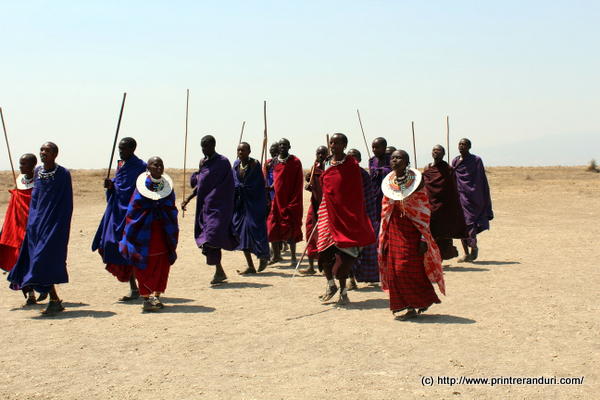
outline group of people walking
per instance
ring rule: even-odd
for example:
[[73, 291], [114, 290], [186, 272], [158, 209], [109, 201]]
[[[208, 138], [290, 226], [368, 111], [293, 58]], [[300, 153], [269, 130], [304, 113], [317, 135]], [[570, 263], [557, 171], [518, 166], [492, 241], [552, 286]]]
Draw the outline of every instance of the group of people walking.
[[[411, 167], [409, 155], [388, 145], [383, 137], [372, 142], [373, 157], [369, 158], [369, 173], [360, 167], [361, 153], [355, 149], [347, 150], [348, 140], [345, 134], [335, 133], [329, 140], [328, 147], [318, 146], [311, 169], [305, 173], [300, 160], [292, 154], [290, 140], [282, 139], [270, 147], [271, 158], [263, 165], [252, 157], [250, 144], [243, 142], [238, 145], [237, 158], [232, 166], [227, 158], [216, 152], [216, 139], [209, 135], [202, 138], [201, 146], [204, 157], [190, 178], [191, 194], [181, 202], [181, 211], [196, 197], [194, 237], [208, 264], [215, 267], [212, 285], [226, 284], [228, 278], [222, 263], [222, 251], [244, 251], [247, 267], [237, 272], [243, 275], [260, 273], [270, 265], [283, 262], [282, 252], [289, 248], [292, 266], [297, 264], [296, 244], [305, 239], [309, 267], [299, 271], [305, 275], [316, 274], [315, 263], [326, 279], [325, 292], [318, 297], [324, 304], [334, 301], [341, 306], [349, 303], [348, 291], [357, 288], [357, 282], [379, 283], [390, 295], [390, 308], [398, 319], [413, 318], [440, 301], [432, 284], [445, 294], [442, 260], [459, 255], [451, 239], [461, 239], [465, 254], [459, 261], [471, 262], [478, 257], [477, 234], [488, 228], [493, 217], [488, 184], [481, 159], [470, 153], [471, 142], [464, 138], [459, 143], [460, 155], [449, 165], [443, 160], [445, 151], [439, 144], [432, 150], [433, 162], [422, 172]], [[160, 298], [166, 289], [171, 265], [176, 261], [179, 231], [177, 206], [171, 178], [166, 174], [161, 157], [152, 157], [146, 163], [135, 155], [136, 140], [124, 137], [118, 145], [120, 159], [114, 178], [104, 180], [107, 205], [92, 244], [92, 250], [98, 252], [106, 269], [120, 281], [129, 283], [130, 291], [120, 301], [130, 301], [143, 297], [143, 311], [157, 311], [164, 307]], [[23, 291], [29, 306], [51, 297], [44, 314], [53, 315], [65, 309], [54, 285], [68, 282], [66, 261], [73, 202], [70, 171], [55, 163], [59, 151], [55, 143], [47, 142], [40, 149], [41, 166], [36, 168], [37, 160], [34, 154], [24, 154], [20, 160], [20, 173], [9, 203], [0, 239], [0, 267], [7, 271], [11, 289]], [[304, 190], [311, 192], [303, 236], [302, 230]]]

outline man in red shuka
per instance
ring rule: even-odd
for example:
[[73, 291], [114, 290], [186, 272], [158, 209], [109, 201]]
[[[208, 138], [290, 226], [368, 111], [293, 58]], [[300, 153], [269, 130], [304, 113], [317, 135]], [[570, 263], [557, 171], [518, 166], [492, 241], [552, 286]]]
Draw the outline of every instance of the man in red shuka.
[[304, 179], [301, 161], [295, 156], [288, 153], [291, 147], [289, 140], [284, 138], [279, 141], [279, 155], [273, 164], [274, 196], [267, 222], [269, 242], [273, 243], [273, 257], [269, 263], [273, 264], [282, 261], [281, 252], [284, 243], [289, 242], [292, 266], [296, 261], [296, 243], [303, 240], [302, 230], [303, 204], [303, 183]]
[[319, 208], [317, 225], [318, 235], [318, 241], [317, 245], [319, 266], [322, 268], [327, 279], [327, 285], [325, 293], [321, 298], [324, 303], [328, 302], [338, 290], [334, 278], [338, 279], [340, 287], [339, 305], [347, 304], [349, 300], [347, 295], [346, 282], [352, 267], [359, 255], [362, 248], [375, 242], [376, 238], [371, 222], [367, 216], [362, 188], [362, 177], [358, 163], [353, 157], [347, 157], [344, 151], [348, 142], [347, 137], [341, 133], [335, 133], [331, 138], [329, 144], [332, 155], [325, 164], [325, 170], [321, 176], [322, 200]]

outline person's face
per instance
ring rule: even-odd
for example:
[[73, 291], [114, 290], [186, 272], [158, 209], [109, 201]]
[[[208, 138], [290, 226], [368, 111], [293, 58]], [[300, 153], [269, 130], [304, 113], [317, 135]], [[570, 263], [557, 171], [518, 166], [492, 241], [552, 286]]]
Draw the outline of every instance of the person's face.
[[399, 151], [394, 151], [391, 156], [391, 166], [393, 170], [397, 172], [397, 174], [399, 174], [403, 175], [406, 168], [408, 164], [408, 161], [403, 154]]
[[391, 154], [397, 149], [393, 148], [395, 147], [389, 146], [387, 147], [386, 148], [385, 153], [387, 156], [391, 156]]
[[445, 154], [445, 150], [438, 146], [434, 146], [432, 150], [432, 157], [435, 161], [439, 161], [442, 160]]
[[326, 159], [328, 155], [328, 151], [327, 148], [323, 147], [319, 147], [316, 152], [316, 158], [317, 162], [322, 163]]
[[470, 147], [468, 142], [464, 140], [460, 140], [458, 145], [458, 149], [461, 154], [465, 154], [469, 152]]
[[164, 167], [163, 162], [160, 158], [153, 158], [149, 160], [147, 167], [153, 179], [160, 179], [164, 171]]
[[279, 146], [278, 144], [275, 144], [271, 145], [269, 151], [272, 159], [278, 156], [279, 154]]
[[41, 146], [40, 151], [40, 160], [45, 164], [49, 164], [53, 163], [56, 158], [58, 153], [53, 147], [46, 143]]
[[355, 150], [350, 150], [349, 152], [348, 150], [348, 155], [352, 156], [353, 157], [360, 163], [361, 161], [361, 156], [359, 152]]
[[201, 148], [203, 153], [206, 157], [210, 157], [215, 151], [215, 146], [213, 142], [209, 140], [203, 140], [205, 141], [201, 141]]
[[330, 139], [329, 145], [331, 153], [335, 156], [339, 156], [343, 154], [346, 146], [341, 136], [335, 135], [333, 135]]
[[237, 148], [237, 156], [240, 161], [246, 162], [249, 158], [250, 152], [250, 147], [244, 144], [240, 144]]
[[386, 147], [385, 143], [381, 141], [375, 139], [372, 143], [372, 150], [374, 155], [379, 158], [385, 155]]
[[35, 167], [35, 161], [26, 157], [21, 157], [19, 160], [19, 165], [20, 173], [23, 174], [27, 176], [31, 176]]
[[285, 140], [281, 140], [278, 145], [279, 147], [279, 154], [285, 157], [286, 156], [287, 156], [291, 147], [289, 142]]
[[134, 153], [134, 150], [128, 142], [120, 141], [118, 145], [119, 155], [120, 159], [124, 161], [126, 161], [132, 157]]

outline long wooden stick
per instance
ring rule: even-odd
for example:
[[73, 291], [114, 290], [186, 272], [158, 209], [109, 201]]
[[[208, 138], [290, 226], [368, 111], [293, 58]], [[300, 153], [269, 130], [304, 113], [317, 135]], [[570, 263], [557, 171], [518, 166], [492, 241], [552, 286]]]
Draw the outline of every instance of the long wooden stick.
[[110, 158], [106, 179], [109, 179], [111, 171], [113, 159], [114, 159], [114, 154], [117, 143], [122, 117], [126, 98], [126, 93], [124, 93], [123, 96], [122, 103], [120, 111], [117, 125], [114, 140]]
[[[184, 200], [186, 199], [185, 194], [187, 184], [186, 179], [186, 169], [187, 157], [188, 127], [189, 105], [189, 88], [186, 91], [186, 102], [185, 125], [184, 149], [183, 170], [183, 192], [182, 199]], [[182, 218], [186, 217], [185, 216], [185, 210], [182, 210]]]
[[369, 159], [371, 158], [370, 151], [366, 138], [359, 110], [357, 108], [357, 113], [363, 137], [364, 142], [367, 150], [368, 157]]
[[447, 144], [446, 148], [447, 154], [448, 164], [450, 164], [450, 147], [449, 143], [450, 139], [449, 140], [450, 135], [449, 120], [449, 116], [446, 116], [446, 144]]
[[267, 148], [266, 150], [268, 140], [267, 121], [267, 112], [266, 99], [263, 104], [264, 125], [264, 129], [263, 144], [261, 154], [261, 166], [264, 165], [264, 161], [266, 161], [267, 157]]
[[417, 163], [416, 145], [415, 134], [414, 125], [414, 121], [411, 121], [412, 133], [413, 145], [413, 149], [414, 161], [415, 169], [418, 168]]
[[3, 115], [2, 109], [0, 106], [0, 116], [2, 123], [7, 149], [9, 159], [13, 176], [13, 179], [16, 187], [16, 174], [15, 172], [12, 158], [6, 129], [5, 122]]
[[326, 146], [328, 154], [329, 155], [331, 154], [330, 145], [329, 146], [330, 138], [329, 134], [326, 134]]
[[242, 125], [241, 130], [240, 136], [238, 144], [242, 142], [243, 135], [246, 121], [243, 121]]
[[309, 246], [308, 245], [312, 239], [312, 238], [317, 230], [318, 225], [318, 221], [317, 221], [307, 241], [307, 246], [306, 246], [302, 255], [300, 259], [296, 265], [295, 269], [291, 278], [292, 279], [294, 278], [299, 267], [304, 258], [305, 257]]

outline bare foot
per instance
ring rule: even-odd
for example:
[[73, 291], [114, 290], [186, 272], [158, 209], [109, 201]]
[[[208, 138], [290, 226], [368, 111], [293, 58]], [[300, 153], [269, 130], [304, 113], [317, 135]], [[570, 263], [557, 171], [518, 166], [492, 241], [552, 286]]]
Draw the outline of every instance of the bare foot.
[[257, 273], [256, 269], [253, 267], [246, 267], [248, 268], [242, 271], [238, 270], [237, 269], [238, 274], [242, 275], [255, 274]]

